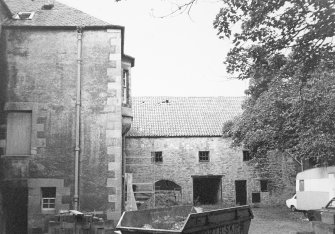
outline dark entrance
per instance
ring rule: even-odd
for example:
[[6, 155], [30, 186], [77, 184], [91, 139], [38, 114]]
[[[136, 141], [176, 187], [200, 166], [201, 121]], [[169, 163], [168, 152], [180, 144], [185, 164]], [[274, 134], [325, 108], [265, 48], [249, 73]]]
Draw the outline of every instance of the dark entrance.
[[221, 180], [222, 176], [193, 176], [193, 201], [195, 205], [206, 204], [217, 204], [222, 198], [221, 193], [222, 195], [221, 188]]
[[236, 204], [239, 205], [246, 205], [247, 201], [247, 195], [246, 184], [246, 180], [239, 180], [235, 181], [236, 201]]
[[10, 182], [6, 184], [5, 183], [2, 192], [4, 204], [3, 202], [5, 221], [5, 227], [6, 233], [17, 234], [23, 234], [27, 233], [27, 213], [28, 193], [27, 184], [20, 182], [12, 183]]

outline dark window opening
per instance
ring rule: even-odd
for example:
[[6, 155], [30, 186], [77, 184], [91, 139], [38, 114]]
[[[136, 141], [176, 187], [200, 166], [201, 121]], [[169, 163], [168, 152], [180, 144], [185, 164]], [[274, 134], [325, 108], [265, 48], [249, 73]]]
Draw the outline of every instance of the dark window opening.
[[209, 151], [199, 151], [199, 162], [209, 162]]
[[260, 183], [261, 188], [261, 192], [267, 192], [268, 190], [268, 181], [266, 180], [261, 180]]
[[153, 162], [158, 163], [162, 163], [163, 161], [162, 151], [155, 151], [157, 152], [152, 152]]
[[260, 197], [260, 193], [252, 193], [252, 203], [260, 203], [261, 199]]
[[55, 209], [56, 191], [56, 187], [43, 187], [41, 188], [42, 198], [42, 209]]
[[252, 159], [251, 155], [250, 154], [249, 150], [243, 150], [243, 161], [248, 161]]

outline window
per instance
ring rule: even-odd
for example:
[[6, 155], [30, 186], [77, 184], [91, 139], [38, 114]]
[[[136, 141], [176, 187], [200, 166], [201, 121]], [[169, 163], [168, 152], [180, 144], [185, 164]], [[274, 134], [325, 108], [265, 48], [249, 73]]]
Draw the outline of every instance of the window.
[[127, 70], [123, 70], [122, 83], [122, 103], [124, 104], [128, 104], [129, 102], [129, 71]]
[[56, 191], [56, 187], [43, 187], [41, 188], [42, 198], [42, 209], [45, 210], [53, 210], [55, 209]]
[[34, 16], [35, 13], [33, 12], [20, 12], [18, 13], [14, 15], [13, 14], [13, 19], [20, 20], [31, 20]]
[[261, 199], [260, 197], [260, 193], [252, 193], [252, 203], [260, 203]]
[[6, 155], [30, 155], [31, 149], [31, 138], [32, 116], [32, 112], [21, 112], [9, 112], [7, 115], [7, 126], [6, 149]]
[[243, 150], [243, 161], [248, 161], [252, 159], [250, 154], [249, 150]]
[[268, 190], [268, 181], [266, 180], [260, 180], [261, 192], [267, 192]]
[[304, 180], [299, 180], [299, 191], [304, 191]]
[[209, 151], [199, 151], [199, 162], [209, 162]]
[[157, 152], [152, 152], [152, 154], [153, 162], [158, 163], [162, 163], [163, 161], [162, 151], [155, 151]]

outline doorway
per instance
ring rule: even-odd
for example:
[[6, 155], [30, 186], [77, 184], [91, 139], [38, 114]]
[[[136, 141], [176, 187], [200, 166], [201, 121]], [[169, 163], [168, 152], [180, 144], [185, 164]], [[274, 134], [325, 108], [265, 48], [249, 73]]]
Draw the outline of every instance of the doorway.
[[24, 183], [20, 183], [14, 184], [9, 182], [9, 183], [4, 185], [2, 189], [3, 200], [6, 201], [3, 205], [5, 218], [5, 227], [6, 233], [17, 234], [22, 234], [27, 233], [27, 229], [28, 223], [27, 225], [28, 201], [28, 189]]
[[222, 176], [193, 176], [193, 202], [195, 205], [212, 204], [216, 204], [222, 200]]
[[235, 182], [236, 200], [236, 205], [246, 205], [247, 201], [247, 193], [246, 184], [246, 180], [236, 180]]

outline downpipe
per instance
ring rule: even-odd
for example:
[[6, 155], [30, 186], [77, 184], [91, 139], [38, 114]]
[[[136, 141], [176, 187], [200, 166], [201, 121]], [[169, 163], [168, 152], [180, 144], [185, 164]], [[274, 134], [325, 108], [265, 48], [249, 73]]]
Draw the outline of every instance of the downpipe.
[[75, 178], [74, 183], [75, 181], [74, 188], [74, 196], [73, 198], [74, 210], [79, 210], [79, 175], [80, 153], [80, 133], [81, 111], [81, 77], [82, 55], [82, 37], [83, 33], [81, 27], [78, 27], [77, 30], [77, 75], [76, 96], [76, 116], [75, 137]]

